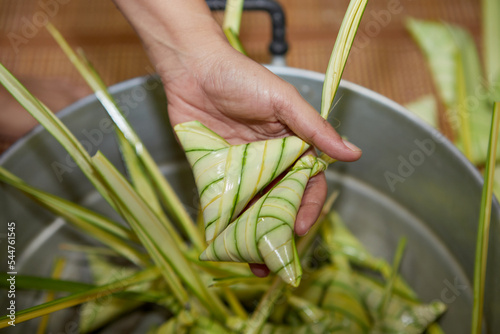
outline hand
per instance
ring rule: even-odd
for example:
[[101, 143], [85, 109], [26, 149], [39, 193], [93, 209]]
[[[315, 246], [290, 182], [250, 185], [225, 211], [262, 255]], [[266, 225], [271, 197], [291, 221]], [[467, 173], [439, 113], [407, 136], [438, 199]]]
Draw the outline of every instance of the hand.
[[[295, 88], [272, 73], [261, 65], [254, 62], [238, 52], [225, 42], [202, 53], [203, 56], [186, 57], [173, 74], [170, 67], [166, 75], [161, 72], [168, 100], [168, 112], [172, 125], [194, 120], [198, 120], [233, 144], [238, 144], [292, 135], [297, 135], [334, 158], [346, 161], [357, 160], [362, 152], [352, 145], [345, 143], [335, 131], [300, 95]], [[295, 230], [298, 235], [304, 235], [318, 218], [327, 194], [326, 176], [322, 173], [309, 180], [296, 220]], [[265, 266], [251, 265], [252, 271], [258, 276], [265, 276], [268, 272]], [[165, 68], [173, 65], [170, 61]], [[159, 66], [160, 72], [163, 67], [160, 62]]]
[[[226, 40], [221, 30], [211, 17], [204, 1], [196, 0], [182, 1], [188, 8], [181, 9], [177, 6], [156, 0], [149, 0], [138, 5], [133, 2], [123, 2], [122, 11], [134, 13], [129, 18], [141, 36], [152, 61], [163, 80], [168, 102], [168, 112], [172, 126], [186, 121], [197, 120], [213, 130], [232, 144], [238, 144], [292, 135], [296, 135], [333, 158], [344, 161], [355, 161], [361, 156], [361, 150], [352, 144], [344, 141], [327, 121], [322, 118], [316, 110], [303, 99], [295, 88], [262, 66], [232, 48]], [[318, 217], [326, 197], [327, 189], [325, 177], [322, 173], [309, 180], [296, 220], [295, 230], [298, 235], [304, 235], [314, 223]], [[252, 265], [253, 272], [260, 277], [267, 274], [266, 267]], [[169, 19], [158, 17], [159, 13], [167, 13]]]
[[[172, 61], [164, 65], [160, 63], [158, 67], [162, 76], [168, 100], [168, 111], [172, 125], [193, 120], [198, 120], [233, 144], [238, 144], [292, 135], [296, 135], [332, 157], [344, 161], [353, 161], [360, 157], [361, 151], [350, 144], [346, 144], [330, 125], [304, 100], [293, 86], [279, 78], [261, 65], [256, 63], [233, 49], [228, 43], [224, 41], [199, 55], [185, 57], [179, 67], [172, 71]], [[326, 196], [326, 183], [323, 173], [309, 181], [297, 218], [295, 228], [297, 234], [301, 235], [305, 234], [318, 217]], [[168, 67], [167, 74], [162, 73], [163, 69]]]

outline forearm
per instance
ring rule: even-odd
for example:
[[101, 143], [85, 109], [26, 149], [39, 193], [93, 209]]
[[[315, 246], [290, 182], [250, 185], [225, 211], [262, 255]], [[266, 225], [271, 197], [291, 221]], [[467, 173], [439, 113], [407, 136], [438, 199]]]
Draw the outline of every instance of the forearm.
[[153, 64], [162, 75], [168, 74], [169, 70], [181, 65], [186, 58], [203, 57], [203, 53], [211, 50], [215, 50], [214, 46], [227, 43], [223, 32], [212, 16], [209, 9], [204, 0], [143, 0], [139, 1], [127, 0], [113, 0], [140, 36]]

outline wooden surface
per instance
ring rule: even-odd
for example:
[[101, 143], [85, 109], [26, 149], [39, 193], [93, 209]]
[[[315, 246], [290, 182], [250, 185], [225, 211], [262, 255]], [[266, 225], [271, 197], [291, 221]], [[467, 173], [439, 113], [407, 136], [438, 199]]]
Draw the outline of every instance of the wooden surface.
[[[53, 110], [58, 110], [84, 96], [90, 92], [72, 66], [43, 28], [39, 29], [47, 15], [73, 46], [82, 48], [109, 85], [154, 71], [150, 64], [137, 36], [110, 0], [0, 0], [0, 61]], [[344, 74], [344, 78], [376, 91], [403, 105], [434, 90], [423, 58], [404, 27], [404, 20], [409, 16], [422, 19], [439, 20], [459, 24], [467, 28], [480, 43], [480, 0], [390, 0], [386, 1], [372, 0], [367, 7], [355, 44], [355, 51], [351, 56]], [[287, 61], [289, 66], [324, 72], [344, 13], [348, 5], [348, 0], [280, 0], [287, 16], [287, 38], [290, 45]], [[258, 62], [267, 63], [270, 59], [267, 49], [270, 38], [270, 19], [265, 13], [245, 13], [242, 22], [241, 39], [250, 56]], [[1, 87], [0, 90], [0, 152], [6, 148], [17, 138], [28, 131], [35, 123]], [[222, 23], [222, 13], [213, 13], [218, 21]]]

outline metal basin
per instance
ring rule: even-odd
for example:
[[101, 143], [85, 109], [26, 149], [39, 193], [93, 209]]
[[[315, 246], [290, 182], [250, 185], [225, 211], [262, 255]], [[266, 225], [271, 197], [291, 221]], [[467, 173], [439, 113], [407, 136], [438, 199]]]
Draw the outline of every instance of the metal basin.
[[[424, 301], [439, 299], [448, 305], [448, 311], [440, 320], [446, 333], [469, 333], [472, 298], [471, 280], [474, 260], [476, 229], [479, 214], [482, 180], [475, 168], [445, 139], [436, 131], [425, 125], [397, 104], [373, 92], [348, 82], [343, 82], [337, 95], [338, 102], [329, 120], [339, 132], [364, 150], [363, 156], [358, 162], [333, 164], [326, 173], [330, 191], [340, 190], [340, 196], [335, 206], [349, 226], [373, 253], [391, 260], [399, 237], [407, 236], [408, 244], [400, 271]], [[167, 119], [165, 97], [160, 83], [153, 77], [135, 79], [113, 86], [111, 90], [127, 114], [130, 121], [148, 147], [190, 212], [196, 214], [197, 196], [193, 180], [183, 153], [175, 141]], [[101, 199], [61, 147], [46, 131], [38, 127], [15, 145], [1, 157], [0, 164], [32, 185], [91, 207], [108, 215], [112, 211]], [[55, 256], [61, 253], [60, 243], [90, 243], [94, 242], [7, 187], [0, 189], [1, 233], [6, 233], [8, 220], [17, 223], [17, 272], [24, 274], [48, 276]], [[107, 115], [94, 97], [90, 96], [63, 110], [59, 116], [93, 154], [98, 148], [115, 164], [122, 165]], [[485, 312], [488, 333], [500, 333], [500, 319], [495, 316], [500, 309], [500, 288], [494, 277], [500, 277], [499, 206], [495, 201], [493, 208]], [[270, 66], [271, 70], [296, 86], [303, 96], [318, 110], [320, 105], [323, 75], [303, 70]], [[77, 254], [72, 254], [65, 275], [67, 279], [86, 279], [85, 259]], [[75, 326], [76, 312], [64, 312], [55, 319], [54, 332], [67, 331], [68, 326]], [[16, 297], [18, 310], [41, 301], [41, 294], [20, 292]], [[12, 332], [29, 333], [36, 329], [37, 321], [31, 321], [11, 328]], [[1, 234], [0, 255], [6, 252], [5, 234]], [[130, 326], [137, 333], [145, 331], [138, 325]], [[0, 306], [5, 311], [6, 300], [1, 297]], [[6, 261], [1, 261], [0, 270], [5, 272]], [[160, 321], [152, 315], [150, 321]], [[138, 320], [144, 320], [144, 313]]]

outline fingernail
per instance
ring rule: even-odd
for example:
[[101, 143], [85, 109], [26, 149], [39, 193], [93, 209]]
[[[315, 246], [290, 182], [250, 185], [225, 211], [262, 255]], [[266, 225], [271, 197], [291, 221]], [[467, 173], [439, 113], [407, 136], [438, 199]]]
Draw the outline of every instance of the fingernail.
[[309, 232], [309, 230], [305, 231], [304, 233], [300, 234], [297, 233], [297, 234], [299, 237], [303, 237], [307, 235]]
[[356, 152], [361, 152], [362, 150], [358, 147], [352, 143], [346, 140], [342, 139], [343, 142], [345, 146], [347, 146], [351, 151]]

